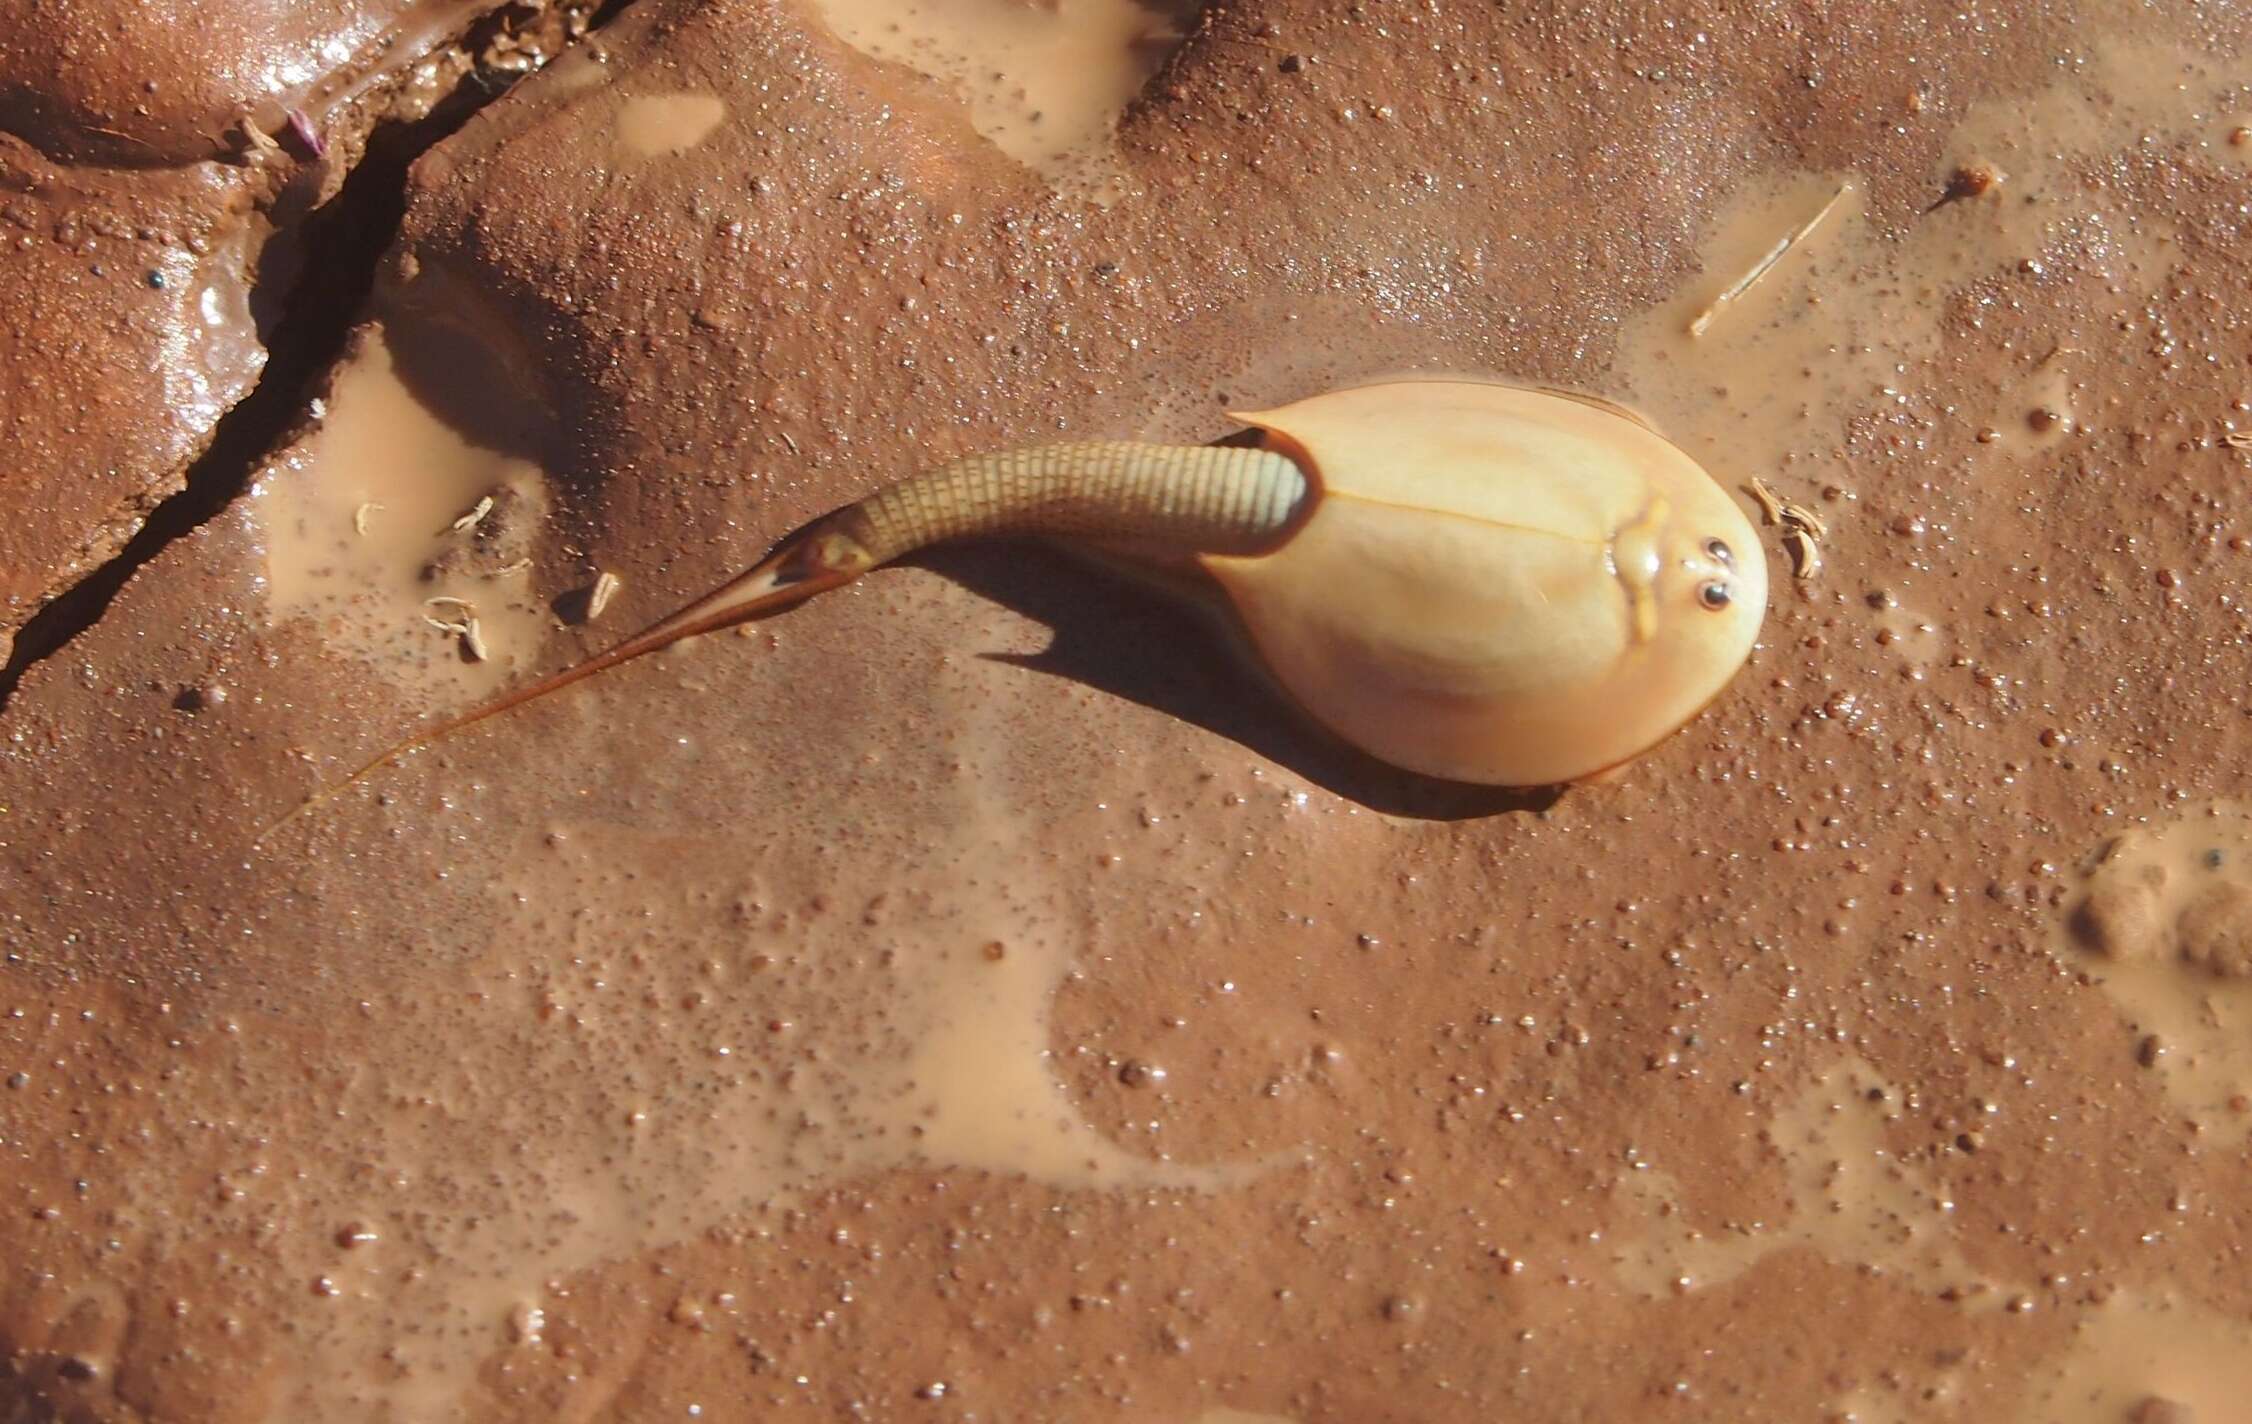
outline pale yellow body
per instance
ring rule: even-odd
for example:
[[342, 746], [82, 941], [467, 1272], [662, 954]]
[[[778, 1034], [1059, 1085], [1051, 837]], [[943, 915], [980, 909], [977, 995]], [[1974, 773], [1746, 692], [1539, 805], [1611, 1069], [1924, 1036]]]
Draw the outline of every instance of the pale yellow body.
[[[1410, 381], [1347, 390], [1240, 417], [1300, 461], [1317, 490], [1309, 516], [1276, 550], [1253, 557], [1202, 556], [1276, 680], [1321, 724], [1380, 759], [1428, 775], [1508, 787], [1577, 781], [1634, 758], [1691, 719], [1727, 685], [1749, 654], [1762, 620], [1767, 589], [1763, 554], [1748, 522], [1727, 494], [1687, 455], [1637, 420], [1606, 406], [1551, 392], [1459, 381]], [[1726, 606], [1706, 607], [1702, 589], [1724, 582]]]

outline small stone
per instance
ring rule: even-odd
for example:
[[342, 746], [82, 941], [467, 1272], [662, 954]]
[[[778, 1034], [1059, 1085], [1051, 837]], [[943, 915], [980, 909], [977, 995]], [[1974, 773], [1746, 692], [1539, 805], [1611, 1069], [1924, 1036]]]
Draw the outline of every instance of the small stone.
[[2158, 1034], [2145, 1034], [2138, 1044], [2136, 1054], [2137, 1061], [2143, 1068], [2155, 1068], [2166, 1053], [2165, 1045]]
[[2127, 1415], [2127, 1424], [2195, 1424], [2195, 1413], [2186, 1405], [2157, 1396], [2149, 1396], [2137, 1404]]
[[2176, 922], [2180, 958], [2217, 978], [2235, 980], [2252, 979], [2252, 888], [2231, 881], [2205, 886], [2182, 911]]
[[2150, 956], [2157, 952], [2161, 936], [2163, 869], [2149, 866], [2141, 876], [2101, 877], [2071, 917], [2070, 931], [2085, 949], [2108, 958], [2123, 960]]
[[2005, 181], [2007, 175], [1990, 163], [1974, 162], [1958, 166], [1950, 177], [1945, 196], [1949, 201], [1976, 197], [1985, 194]]

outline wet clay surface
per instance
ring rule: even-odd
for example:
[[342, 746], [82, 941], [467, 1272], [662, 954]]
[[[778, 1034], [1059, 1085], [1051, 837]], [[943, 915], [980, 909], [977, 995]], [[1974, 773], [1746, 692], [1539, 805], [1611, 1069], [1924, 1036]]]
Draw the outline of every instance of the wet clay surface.
[[266, 356], [250, 309], [256, 254], [272, 229], [256, 205], [276, 192], [280, 180], [273, 172], [211, 164], [134, 174], [56, 165], [18, 138], [0, 133], [0, 276], [11, 296], [0, 319], [0, 410], [4, 410], [8, 456], [0, 476], [9, 517], [0, 523], [0, 643], [52, 593], [117, 550], [152, 506], [180, 485], [183, 467], [203, 446], [223, 413], [250, 391]]
[[[91, 634], [29, 676], [0, 729], [0, 1389], [67, 1418], [249, 1419], [2026, 1420], [2224, 1419], [2243, 1396], [2246, 1109], [2173, 1066], [2252, 1059], [2227, 1010], [2235, 929], [2201, 856], [2243, 842], [2246, 517], [2252, 173], [2231, 143], [2252, 96], [2234, 7], [2158, 20], [2052, 5], [1994, 17], [1913, 3], [1813, 18], [1797, 7], [1241, 7], [1207, 16], [1118, 123], [1119, 190], [1073, 197], [983, 138], [957, 98], [834, 37], [804, 8], [643, 2], [425, 158], [378, 317], [390, 372], [374, 385], [364, 341], [311, 429], [240, 504], [150, 565]], [[680, 647], [414, 756], [257, 846], [256, 830], [423, 717], [478, 695], [444, 663], [351, 631], [414, 593], [378, 578], [347, 608], [291, 596], [283, 569], [345, 571], [369, 442], [350, 440], [355, 394], [425, 445], [536, 472], [543, 503], [507, 536], [544, 670], [701, 593], [810, 516], [950, 454], [1061, 434], [1216, 438], [1238, 409], [1417, 368], [1484, 372], [1602, 392], [1646, 409], [1726, 483], [1772, 490], [1774, 602], [1754, 661], [1710, 711], [1612, 783], [1545, 800], [1479, 798], [1365, 765], [1308, 732], [1190, 614], [1045, 550], [948, 550], [758, 626]], [[2114, 985], [2129, 966], [2182, 978], [2196, 1039]], [[1693, 337], [1688, 326], [1784, 236], [1805, 233]], [[566, 599], [603, 571], [623, 582], [591, 624]]]
[[[567, 25], [583, 27], [585, 6], [517, 6], [492, 27], [463, 33], [491, 4], [66, 4], [25, 0], [0, 19], [0, 282], [11, 295], [0, 321], [0, 391], [8, 453], [0, 478], [10, 517], [0, 525], [0, 661], [17, 629], [50, 599], [117, 554], [158, 504], [181, 490], [221, 420], [254, 390], [276, 332], [302, 308], [319, 313], [342, 278], [318, 267], [319, 245], [308, 237], [377, 220], [334, 200], [380, 124], [420, 119], [477, 68], [473, 82], [501, 85], [554, 52]], [[453, 42], [466, 39], [480, 47], [474, 59]], [[294, 391], [302, 373], [277, 373]]]
[[165, 167], [224, 157], [242, 147], [238, 126], [246, 119], [272, 130], [292, 108], [318, 117], [340, 93], [369, 72], [411, 56], [491, 4], [489, 0], [88, 0], [12, 0], [0, 44], [0, 128], [59, 161], [128, 168]]

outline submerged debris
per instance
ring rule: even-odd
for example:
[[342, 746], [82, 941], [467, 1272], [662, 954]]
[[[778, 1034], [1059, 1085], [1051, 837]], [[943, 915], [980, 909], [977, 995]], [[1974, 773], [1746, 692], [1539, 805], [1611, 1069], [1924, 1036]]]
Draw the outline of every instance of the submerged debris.
[[[424, 615], [424, 621], [434, 628], [455, 636], [464, 636], [475, 613], [474, 604], [465, 599], [449, 596], [439, 596], [425, 600], [425, 606], [438, 611]], [[458, 611], [457, 616], [441, 616], [449, 611]]]
[[587, 594], [584, 621], [591, 622], [600, 617], [622, 586], [622, 580], [614, 573], [603, 571], [598, 574]]
[[423, 620], [435, 629], [459, 639], [464, 657], [474, 663], [488, 660], [489, 653], [473, 601], [454, 596], [442, 595], [425, 599], [425, 606], [437, 610], [437, 614], [426, 614]]
[[1991, 163], [1980, 161], [1958, 165], [1952, 173], [1942, 197], [1933, 206], [1933, 210], [1950, 203], [1982, 196], [2006, 182], [2009, 175]]
[[1821, 566], [1821, 557], [1814, 537], [1805, 528], [1791, 528], [1783, 535], [1783, 542], [1792, 559], [1794, 576], [1801, 580], [1811, 579]]
[[283, 152], [277, 140], [250, 116], [246, 115], [237, 121], [234, 133], [236, 147], [245, 163]]
[[1803, 581], [1813, 577], [1823, 565], [1817, 542], [1827, 536], [1827, 522], [1814, 510], [1802, 504], [1782, 498], [1756, 476], [1746, 488], [1760, 508], [1764, 525], [1783, 527], [1782, 543], [1792, 559], [1794, 577]]
[[1780, 523], [1783, 518], [1783, 503], [1762, 480], [1754, 477], [1746, 488], [1760, 507], [1763, 523], [1770, 526]]
[[455, 532], [465, 532], [475, 529], [492, 510], [495, 504], [495, 497], [489, 494], [481, 497], [471, 509], [453, 521], [450, 528]]
[[1689, 324], [1688, 330], [1691, 337], [1702, 337], [1708, 327], [1724, 309], [1748, 293], [1799, 243], [1813, 234], [1853, 189], [1849, 180], [1811, 217], [1783, 237], [1731, 285], [1726, 288]]

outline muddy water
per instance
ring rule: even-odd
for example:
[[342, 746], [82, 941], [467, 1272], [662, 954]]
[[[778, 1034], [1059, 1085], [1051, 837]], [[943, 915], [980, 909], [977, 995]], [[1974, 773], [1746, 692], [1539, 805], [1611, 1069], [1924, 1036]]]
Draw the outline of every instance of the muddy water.
[[[282, 1144], [314, 1131], [325, 1163], [284, 1182], [244, 1178], [250, 1210], [287, 1211], [283, 1273], [306, 1282], [312, 1307], [296, 1319], [292, 1365], [274, 1384], [279, 1417], [456, 1418], [475, 1373], [540, 1349], [541, 1323], [570, 1312], [548, 1283], [717, 1229], [759, 1232], [811, 1187], [898, 1167], [984, 1169], [1070, 1189], [1198, 1192], [1250, 1180], [1242, 1168], [1126, 1149], [1088, 1126], [1060, 1090], [1047, 1018], [1057, 982], [1090, 944], [1071, 870], [989, 787], [1008, 779], [1004, 753], [954, 745], [886, 754], [883, 774], [853, 774], [857, 748], [873, 745], [882, 707], [829, 717], [821, 736], [781, 741], [683, 722], [612, 737], [603, 730], [650, 695], [648, 687], [602, 687], [564, 713], [585, 727], [578, 764], [549, 769], [529, 823], [495, 823], [445, 856], [469, 885], [440, 924], [379, 930], [420, 935], [443, 992], [372, 979], [352, 991], [375, 1038], [340, 1052], [310, 1120], [277, 1119]], [[819, 652], [762, 633], [710, 639], [658, 660], [678, 676], [805, 679]], [[948, 721], [968, 722], [1009, 670], [975, 664], [915, 673], [916, 697]], [[234, 1071], [282, 1077], [292, 1045], [250, 1041]], [[316, 922], [287, 927], [314, 960], [359, 956]], [[722, 833], [661, 808], [688, 805], [756, 808]], [[890, 807], [901, 786], [914, 786], [928, 817], [900, 827]]]
[[2252, 811], [2232, 806], [2215, 806], [2124, 832], [2096, 851], [2085, 865], [2083, 886], [2066, 907], [2058, 953], [2093, 977], [2116, 1006], [2145, 1066], [2158, 1070], [2170, 1097], [2186, 1112], [2217, 1129], [2240, 1134], [2252, 1129]]
[[[2226, 76], [2197, 56], [2113, 40], [2067, 77], [2028, 99], [1975, 105], [1956, 129], [1929, 187], [1934, 203], [1901, 232], [1878, 232], [1867, 218], [1866, 181], [1851, 173], [1772, 173], [1714, 216], [1700, 250], [1701, 275], [1628, 328], [1617, 375], [1622, 390], [1733, 485], [1756, 477], [1795, 497], [1851, 507], [1854, 423], [1929, 416], [1941, 429], [1972, 432], [1985, 463], [2051, 455], [2103, 433], [2102, 414], [2085, 400], [2092, 373], [2069, 331], [2060, 330], [1995, 374], [1940, 370], [1942, 325], [1955, 295], [2002, 276], [2038, 279], [2053, 267], [2093, 273], [2127, 292], [2156, 291], [2176, 241], [2163, 213], [2123, 211], [2092, 196], [2080, 179], [2082, 167], [2122, 150], [2188, 137], [2225, 145], [2225, 125], [2202, 100], [2224, 86]], [[1951, 394], [1945, 409], [1924, 412], [1910, 394], [1938, 383]]]
[[2252, 1397], [2252, 1323], [2225, 1317], [2183, 1301], [2123, 1294], [2085, 1312], [2073, 1323], [2071, 1348], [2032, 1384], [2017, 1424], [2137, 1424], [2241, 1418], [2246, 1398]]
[[974, 129], [1005, 152], [1054, 181], [1099, 182], [1108, 176], [1107, 158], [1118, 115], [1177, 44], [1192, 6], [1142, 3], [1136, 0], [817, 0], [819, 13], [839, 37], [870, 56], [910, 67], [950, 87], [966, 106]]
[[716, 95], [691, 93], [637, 95], [624, 100], [617, 121], [617, 139], [628, 154], [641, 157], [660, 157], [684, 152], [706, 141], [726, 118], [726, 103]]
[[460, 697], [494, 690], [520, 670], [537, 664], [553, 619], [547, 603], [568, 585], [537, 563], [538, 534], [550, 506], [544, 478], [535, 463], [474, 443], [430, 410], [400, 379], [380, 329], [372, 329], [352, 359], [338, 372], [312, 433], [261, 476], [248, 506], [265, 550], [265, 580], [274, 617], [311, 620], [337, 655], [354, 658], [419, 693]]
[[[1758, 1141], [1788, 1183], [1789, 1213], [1777, 1219], [1695, 1220], [1681, 1209], [1676, 1184], [1660, 1162], [1640, 1162], [1620, 1183], [1619, 1200], [1627, 1212], [1614, 1262], [1620, 1281], [1653, 1298], [1685, 1298], [1732, 1281], [1784, 1252], [1808, 1251], [1828, 1262], [1890, 1280], [1903, 1289], [1947, 1302], [1963, 1318], [1998, 1313], [2010, 1319], [2048, 1308], [2044, 1283], [1988, 1277], [1967, 1261], [1957, 1201], [1921, 1168], [1901, 1158], [1900, 1129], [1915, 1113], [1908, 1094], [1878, 1078], [1865, 1064], [1848, 1059], [1821, 1073], [1759, 1129]], [[2030, 1374], [2018, 1405], [2000, 1416], [2023, 1424], [2132, 1424], [2135, 1409], [2170, 1405], [2190, 1412], [2149, 1418], [2228, 1418], [2252, 1383], [2252, 1325], [2172, 1296], [2118, 1292], [2074, 1304], [2068, 1346]], [[1891, 1424], [1961, 1407], [1965, 1352], [1955, 1349], [1922, 1376], [1838, 1396], [1829, 1417], [1865, 1424]], [[2235, 1045], [2252, 1044], [2239, 1024]]]
[[1621, 1280], [1652, 1296], [1684, 1295], [1734, 1279], [1776, 1252], [1806, 1248], [1838, 1264], [1879, 1270], [1932, 1293], [1951, 1291], [1976, 1307], [1999, 1306], [2000, 1296], [1961, 1255], [1952, 1233], [1955, 1204], [1896, 1158], [1887, 1141], [1887, 1125], [1902, 1118], [1900, 1090], [1879, 1080], [1864, 1064], [1845, 1063], [1819, 1075], [1760, 1132], [1762, 1146], [1780, 1162], [1794, 1205], [1785, 1219], [1702, 1223], [1685, 1219], [1674, 1199], [1675, 1186], [1661, 1163], [1647, 1163], [1623, 1180], [1624, 1197], [1649, 1221], [1644, 1233], [1617, 1261]]

